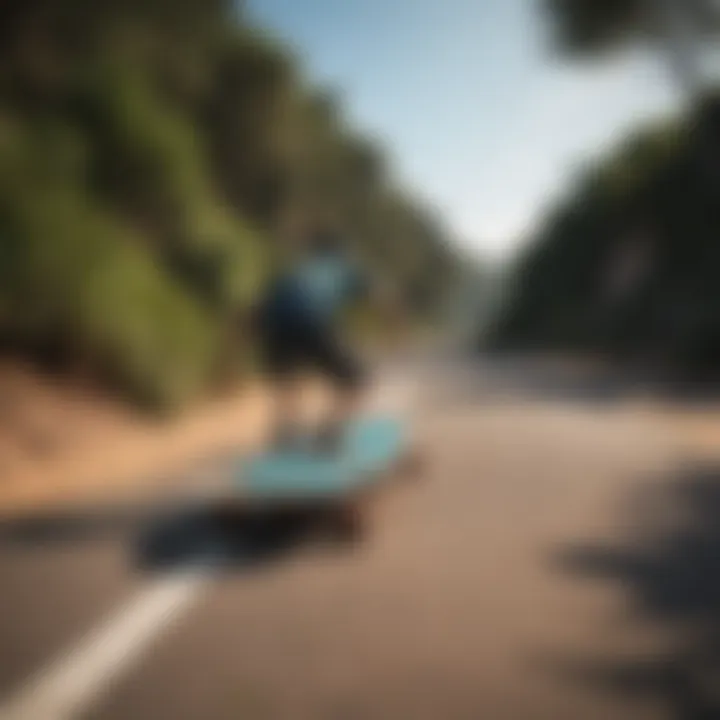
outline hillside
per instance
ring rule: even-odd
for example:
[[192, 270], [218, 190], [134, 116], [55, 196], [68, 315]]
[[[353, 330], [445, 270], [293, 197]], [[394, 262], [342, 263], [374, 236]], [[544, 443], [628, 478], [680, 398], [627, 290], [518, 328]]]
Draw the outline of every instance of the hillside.
[[176, 409], [237, 377], [252, 359], [252, 349], [240, 321], [264, 279], [287, 258], [295, 237], [318, 218], [344, 231], [365, 261], [402, 291], [413, 318], [430, 323], [451, 284], [455, 261], [447, 232], [433, 211], [407, 194], [395, 181], [382, 148], [349, 125], [332, 90], [314, 86], [288, 47], [251, 23], [228, 0], [109, 2], [33, 0], [4, 4], [0, 14], [0, 352], [41, 362], [50, 370], [96, 378], [145, 408]]
[[720, 251], [717, 237], [720, 226], [720, 108], [716, 97], [710, 97], [685, 117], [659, 121], [636, 132], [597, 165], [586, 170], [566, 198], [546, 217], [513, 267], [507, 297], [487, 339], [492, 347], [520, 349], [552, 349], [565, 352], [599, 353], [623, 361], [649, 361], [680, 372], [714, 372], [720, 357]]

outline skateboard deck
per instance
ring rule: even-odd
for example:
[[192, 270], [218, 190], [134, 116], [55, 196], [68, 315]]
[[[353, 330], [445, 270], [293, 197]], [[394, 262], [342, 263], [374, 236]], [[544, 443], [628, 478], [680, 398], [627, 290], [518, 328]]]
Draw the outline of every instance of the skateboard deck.
[[270, 451], [251, 458], [245, 467], [238, 481], [238, 488], [247, 499], [267, 502], [340, 500], [366, 488], [384, 471], [391, 468], [394, 462], [401, 457], [405, 443], [405, 435], [402, 424], [398, 420], [388, 417], [368, 417], [357, 420], [348, 426], [338, 452], [331, 455], [301, 449], [290, 451]]

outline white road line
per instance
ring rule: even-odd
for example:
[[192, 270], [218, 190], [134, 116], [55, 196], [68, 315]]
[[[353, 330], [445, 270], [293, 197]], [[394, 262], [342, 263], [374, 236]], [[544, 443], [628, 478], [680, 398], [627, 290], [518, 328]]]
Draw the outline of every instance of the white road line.
[[[189, 573], [173, 575], [152, 582], [107, 622], [87, 635], [78, 645], [57, 659], [47, 668], [25, 685], [5, 704], [0, 706], [0, 720], [72, 720], [88, 709], [111, 685], [120, 674], [138, 660], [154, 639], [185, 611], [189, 610], [213, 579], [213, 572], [194, 571]], [[413, 384], [405, 379], [396, 378], [381, 384], [371, 399], [370, 404], [374, 411], [409, 412], [415, 394]]]
[[107, 622], [82, 640], [78, 646], [59, 658], [37, 677], [32, 679], [8, 704], [0, 708], [0, 719], [5, 720], [69, 720], [78, 716], [108, 687], [112, 679], [137, 660], [153, 639], [163, 630], [184, 610], [188, 609], [207, 585], [211, 576], [207, 573], [195, 572], [155, 581], [142, 591], [124, 608]]

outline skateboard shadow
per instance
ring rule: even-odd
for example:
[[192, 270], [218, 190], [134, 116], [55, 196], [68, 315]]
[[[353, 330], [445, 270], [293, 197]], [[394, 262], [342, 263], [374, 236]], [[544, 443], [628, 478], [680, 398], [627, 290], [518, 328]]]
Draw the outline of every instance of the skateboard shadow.
[[654, 627], [660, 637], [667, 639], [656, 652], [633, 656], [624, 653], [556, 659], [548, 664], [563, 678], [590, 690], [620, 698], [649, 700], [662, 709], [662, 716], [680, 720], [707, 720], [720, 718], [720, 542], [720, 465], [700, 465], [682, 468], [661, 483], [650, 483], [639, 495], [631, 498], [628, 527], [633, 529], [626, 540], [615, 545], [577, 545], [563, 548], [554, 558], [554, 567], [578, 579], [613, 583], [622, 587], [627, 603], [627, 613], [620, 620], [625, 626]]
[[134, 555], [137, 566], [143, 571], [164, 572], [192, 567], [212, 567], [233, 570], [247, 570], [261, 568], [288, 558], [309, 547], [319, 535], [323, 520], [319, 513], [307, 511], [224, 510], [210, 507], [195, 508], [158, 518], [138, 535], [134, 548]]

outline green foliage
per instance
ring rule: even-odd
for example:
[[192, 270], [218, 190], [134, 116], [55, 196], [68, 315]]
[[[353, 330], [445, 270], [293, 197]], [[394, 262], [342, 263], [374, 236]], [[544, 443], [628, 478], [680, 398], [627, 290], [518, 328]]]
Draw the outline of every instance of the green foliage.
[[165, 105], [152, 91], [148, 80], [121, 67], [100, 73], [90, 99], [100, 119], [100, 152], [96, 162], [100, 186], [106, 195], [118, 205], [118, 209], [155, 237], [155, 249], [158, 259], [169, 265], [190, 288], [219, 310], [226, 311], [247, 300], [256, 286], [259, 272], [260, 238], [241, 217], [236, 215], [218, 198], [204, 153], [202, 140], [189, 121]]
[[153, 405], [175, 405], [198, 390], [208, 369], [208, 355], [213, 349], [211, 325], [194, 302], [143, 248], [142, 239], [129, 231], [111, 215], [89, 201], [82, 185], [76, 181], [78, 163], [72, 142], [62, 145], [60, 128], [43, 129], [38, 133], [15, 132], [11, 152], [1, 153], [4, 172], [0, 179], [0, 215], [3, 235], [0, 281], [4, 310], [4, 330], [22, 345], [33, 347], [48, 339], [69, 357], [89, 360], [134, 396]]
[[578, 351], [600, 351], [621, 356], [656, 357], [680, 367], [693, 368], [715, 364], [720, 357], [720, 296], [716, 274], [720, 261], [720, 246], [717, 241], [720, 217], [715, 186], [697, 160], [707, 148], [704, 139], [690, 131], [702, 121], [695, 113], [678, 122], [651, 127], [633, 136], [583, 182], [574, 193], [545, 221], [533, 243], [516, 264], [513, 291], [497, 319], [493, 339], [496, 345], [522, 347], [539, 346]]
[[100, 4], [84, 0], [29, 0], [0, 9], [0, 343], [21, 352], [84, 367], [141, 401], [156, 407], [176, 407], [227, 377], [253, 353], [236, 320], [253, 300], [268, 274], [288, 256], [289, 248], [276, 230], [326, 217], [352, 237], [357, 252], [414, 299], [418, 315], [427, 316], [441, 301], [454, 269], [443, 231], [420, 204], [403, 195], [389, 180], [381, 148], [349, 128], [336, 95], [309, 85], [286, 46], [246, 22], [231, 0], [108, 0]]
[[[716, 3], [711, 0], [636, 0], [543, 0], [543, 8], [551, 24], [554, 37], [554, 45], [563, 52], [575, 55], [584, 55], [602, 52], [639, 39], [658, 39], [667, 40], [669, 22], [678, 22], [679, 16], [685, 28], [693, 32], [699, 39], [718, 32], [720, 28], [720, 14]], [[671, 1], [676, 3], [676, 10], [672, 9]]]
[[84, 290], [82, 319], [88, 336], [105, 367], [140, 400], [153, 406], [174, 407], [196, 396], [209, 378], [213, 354], [217, 347], [217, 326], [177, 285], [149, 261], [148, 257], [124, 237], [107, 232], [108, 244], [101, 261], [87, 280]]

